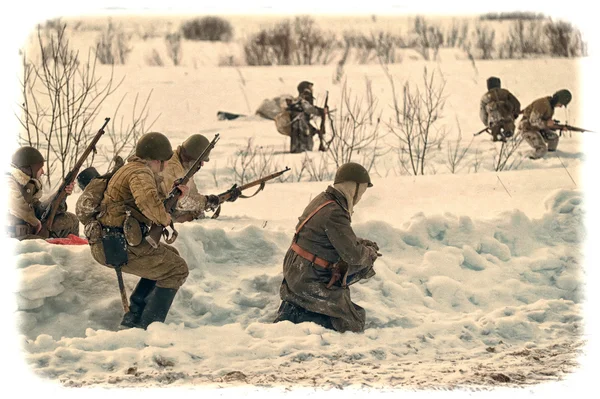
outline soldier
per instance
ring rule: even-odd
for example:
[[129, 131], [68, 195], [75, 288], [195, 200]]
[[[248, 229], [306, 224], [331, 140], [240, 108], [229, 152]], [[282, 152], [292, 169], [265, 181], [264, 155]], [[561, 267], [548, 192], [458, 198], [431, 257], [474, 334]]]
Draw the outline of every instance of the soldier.
[[324, 110], [313, 105], [314, 98], [312, 94], [313, 83], [306, 81], [302, 81], [297, 87], [299, 95], [296, 100], [287, 100], [288, 105], [287, 109], [290, 113], [291, 127], [291, 134], [290, 153], [298, 153], [306, 151], [312, 151], [313, 147], [313, 135], [318, 134], [318, 130], [310, 124], [311, 115], [324, 115]]
[[[11, 168], [7, 175], [7, 182], [9, 190], [9, 197], [7, 223], [7, 231], [9, 236], [21, 240], [27, 239], [48, 238], [38, 235], [42, 229], [41, 217], [52, 199], [41, 201], [43, 191], [42, 184], [39, 180], [44, 173], [44, 164], [45, 160], [41, 153], [33, 147], [26, 146], [20, 148], [13, 154]], [[79, 235], [79, 221], [75, 215], [66, 211], [68, 206], [64, 200], [59, 206], [52, 225], [52, 230], [47, 232], [50, 238], [65, 238], [70, 234]], [[74, 187], [74, 182], [65, 188], [66, 194], [70, 196]]]
[[347, 331], [360, 332], [364, 330], [365, 322], [365, 310], [352, 302], [347, 284], [371, 277], [375, 274], [373, 264], [378, 255], [378, 247], [376, 243], [356, 237], [351, 225], [351, 216], [354, 208], [368, 187], [372, 187], [369, 175], [365, 168], [358, 164], [350, 162], [341, 166], [336, 173], [333, 187], [329, 187], [310, 202], [299, 219], [292, 244], [284, 257], [283, 272], [284, 278], [280, 288], [281, 305], [275, 322], [287, 320], [296, 323], [311, 321], [328, 328], [342, 332]]
[[548, 151], [552, 152], [556, 150], [559, 140], [559, 136], [551, 129], [555, 124], [553, 119], [554, 109], [558, 107], [566, 106], [571, 102], [572, 96], [568, 90], [562, 89], [553, 94], [551, 97], [543, 97], [536, 100], [525, 109], [521, 120], [519, 124], [519, 128], [524, 138], [534, 150], [529, 156], [530, 159], [538, 159], [544, 157]]
[[[171, 190], [174, 181], [184, 176], [189, 168], [209, 145], [210, 141], [204, 136], [199, 134], [195, 134], [186, 139], [175, 151], [169, 161], [164, 170], [160, 175], [159, 181], [161, 194], [166, 197]], [[219, 204], [219, 198], [215, 195], [203, 195], [199, 193], [193, 179], [190, 179], [188, 183], [189, 191], [186, 196], [179, 199], [176, 211], [172, 216], [175, 222], [185, 222], [204, 217], [204, 211], [208, 209], [215, 209]], [[228, 201], [235, 201], [241, 192], [237, 191]], [[208, 156], [202, 161], [202, 165], [210, 160]]]
[[[130, 157], [125, 165], [118, 169], [109, 181], [102, 202], [103, 211], [97, 218], [100, 225], [96, 235], [90, 234], [89, 241], [93, 257], [102, 265], [111, 266], [106, 258], [124, 257], [128, 260], [122, 267], [122, 271], [142, 277], [130, 297], [130, 311], [124, 315], [121, 325], [125, 327], [136, 327], [145, 328], [154, 321], [164, 322], [177, 291], [184, 283], [188, 275], [188, 267], [175, 248], [160, 242], [157, 248], [152, 247], [143, 237], [151, 224], [166, 226], [171, 225], [171, 216], [167, 213], [159, 195], [155, 175], [162, 171], [173, 154], [171, 145], [167, 137], [160, 133], [146, 133], [139, 139], [134, 156]], [[128, 242], [125, 247], [111, 244], [110, 239], [115, 236]], [[181, 185], [177, 187], [185, 194], [188, 190], [187, 186]]]
[[489, 127], [494, 142], [499, 141], [507, 141], [505, 139], [513, 136], [515, 128], [515, 121], [520, 112], [520, 103], [515, 96], [505, 89], [501, 87], [501, 82], [499, 78], [495, 77], [490, 77], [487, 81], [488, 92], [482, 96], [480, 107], [480, 118], [485, 125]]

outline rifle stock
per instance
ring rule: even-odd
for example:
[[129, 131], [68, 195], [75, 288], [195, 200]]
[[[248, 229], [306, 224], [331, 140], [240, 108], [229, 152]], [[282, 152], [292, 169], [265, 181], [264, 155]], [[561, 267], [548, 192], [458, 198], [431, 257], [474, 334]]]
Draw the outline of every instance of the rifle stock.
[[[165, 210], [168, 214], [172, 214], [182, 193], [180, 189], [177, 186], [186, 184], [192, 178], [194, 174], [200, 170], [202, 166], [202, 162], [206, 157], [208, 153], [212, 150], [219, 139], [219, 134], [217, 133], [213, 139], [188, 170], [184, 176], [176, 180], [173, 184], [174, 186], [164, 201]], [[165, 229], [162, 225], [153, 224], [146, 238], [150, 245], [156, 248]], [[177, 235], [178, 234], [174, 231], [173, 236], [168, 243], [172, 243]]]
[[78, 160], [74, 166], [69, 172], [61, 184], [61, 185], [41, 217], [42, 229], [39, 234], [44, 237], [49, 235], [57, 212], [60, 205], [66, 196], [66, 187], [75, 181], [81, 167], [91, 152], [95, 151], [95, 147], [101, 137], [105, 132], [104, 130], [110, 120], [107, 116], [102, 126], [97, 133]]

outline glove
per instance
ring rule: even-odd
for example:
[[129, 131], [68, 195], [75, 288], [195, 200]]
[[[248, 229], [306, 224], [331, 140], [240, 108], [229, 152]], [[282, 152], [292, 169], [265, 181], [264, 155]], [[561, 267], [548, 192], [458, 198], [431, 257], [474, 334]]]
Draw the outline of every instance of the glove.
[[379, 255], [377, 251], [374, 247], [370, 246], [367, 246], [367, 249], [369, 253], [369, 256], [371, 260], [371, 262], [373, 262], [377, 259]]
[[241, 194], [241, 190], [237, 187], [237, 184], [234, 184], [234, 185], [229, 191], [231, 195], [229, 199], [227, 199], [227, 202], [233, 202], [238, 199], [238, 198]]
[[372, 247], [373, 248], [377, 251], [380, 249], [377, 243], [373, 241], [365, 239], [361, 239], [360, 243], [368, 247]]
[[206, 204], [205, 208], [208, 209], [213, 210], [217, 208], [219, 206], [220, 202], [219, 197], [216, 195], [211, 195], [213, 194], [205, 196], [206, 200]]

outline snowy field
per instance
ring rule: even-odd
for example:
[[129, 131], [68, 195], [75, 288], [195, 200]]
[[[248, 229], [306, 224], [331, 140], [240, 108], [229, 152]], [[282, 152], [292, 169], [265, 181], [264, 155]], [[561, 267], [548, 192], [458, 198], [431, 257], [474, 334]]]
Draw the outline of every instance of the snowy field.
[[[328, 174], [336, 172], [329, 159], [321, 154], [285, 154], [289, 144], [275, 129], [274, 122], [255, 116], [228, 121], [216, 120], [219, 109], [251, 115], [264, 99], [286, 93], [293, 94], [299, 80], [312, 80], [319, 105], [328, 89], [330, 107], [340, 109], [341, 85], [331, 82], [336, 66], [219, 68], [215, 66], [147, 67], [141, 62], [115, 67], [115, 81], [124, 78], [122, 86], [105, 102], [96, 124], [113, 113], [123, 95], [128, 93], [119, 113], [130, 116], [136, 92], [143, 98], [151, 91], [150, 113], [160, 116], [152, 129], [166, 134], [175, 147], [192, 133], [222, 136], [204, 169], [194, 178], [203, 193], [221, 193], [235, 181], [230, 167], [249, 140], [270, 155], [273, 169], [292, 168], [286, 183], [270, 183], [257, 197], [224, 204], [220, 218], [176, 225], [180, 235], [174, 245], [188, 263], [191, 273], [176, 297], [165, 324], [154, 324], [147, 330], [117, 330], [122, 311], [115, 273], [94, 262], [87, 246], [59, 246], [40, 241], [3, 240], [13, 271], [5, 322], [17, 332], [4, 345], [18, 349], [19, 371], [29, 375], [28, 382], [57, 395], [139, 395], [140, 390], [67, 390], [63, 387], [107, 388], [169, 387], [167, 394], [189, 394], [192, 387], [205, 389], [194, 394], [239, 396], [256, 395], [299, 395], [430, 394], [488, 393], [502, 396], [535, 393], [548, 397], [588, 382], [593, 361], [595, 308], [594, 231], [593, 189], [598, 180], [589, 148], [600, 146], [599, 135], [574, 133], [562, 138], [557, 152], [537, 161], [527, 159], [528, 145], [521, 143], [513, 170], [496, 172], [492, 163], [500, 145], [483, 135], [475, 138], [458, 173], [450, 173], [447, 163], [448, 146], [456, 145], [461, 130], [463, 147], [482, 126], [477, 113], [487, 77], [494, 75], [526, 105], [561, 88], [568, 88], [575, 96], [568, 108], [557, 110], [555, 118], [599, 132], [594, 103], [588, 100], [595, 86], [582, 84], [598, 70], [594, 58], [576, 59], [469, 61], [449, 53], [440, 63], [415, 59], [388, 66], [398, 88], [405, 82], [418, 85], [425, 67], [443, 76], [447, 98], [443, 122], [449, 136], [433, 153], [426, 176], [405, 175], [393, 150], [377, 158], [371, 171], [374, 185], [354, 210], [353, 227], [359, 236], [378, 242], [383, 256], [375, 263], [376, 277], [351, 287], [353, 300], [367, 310], [366, 332], [340, 334], [313, 324], [271, 323], [278, 308], [283, 259], [299, 215], [310, 200], [332, 183], [332, 175], [316, 182], [299, 173], [308, 156], [315, 165], [328, 164]], [[392, 92], [381, 65], [345, 65], [345, 79], [354, 96], [365, 97], [368, 78], [385, 121], [391, 117]], [[393, 148], [398, 141], [382, 123], [380, 148]], [[138, 279], [125, 274], [125, 287], [130, 294]], [[135, 43], [140, 58], [151, 43]], [[67, 199], [73, 210], [79, 191]], [[109, 67], [98, 67], [100, 75], [108, 77]]]

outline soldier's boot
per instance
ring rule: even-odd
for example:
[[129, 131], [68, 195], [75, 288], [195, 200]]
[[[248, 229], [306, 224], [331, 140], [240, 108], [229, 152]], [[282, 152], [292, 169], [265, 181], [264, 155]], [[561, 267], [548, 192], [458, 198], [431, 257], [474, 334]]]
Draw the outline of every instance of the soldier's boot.
[[326, 328], [333, 329], [330, 316], [309, 311], [288, 301], [282, 301], [276, 318], [273, 323], [284, 321], [289, 321], [295, 324], [306, 322], [313, 322]]
[[552, 152], [556, 151], [558, 144], [559, 140], [559, 136], [557, 135], [555, 135], [555, 137], [548, 138], [547, 141], [547, 151]]
[[144, 309], [146, 305], [146, 298], [155, 286], [156, 281], [143, 278], [141, 278], [130, 296], [130, 310], [123, 317], [120, 325], [126, 328], [140, 327], [139, 323]]
[[171, 288], [155, 287], [146, 299], [146, 305], [141, 316], [139, 326], [145, 330], [152, 322], [164, 322], [169, 311], [175, 296], [178, 290]]

